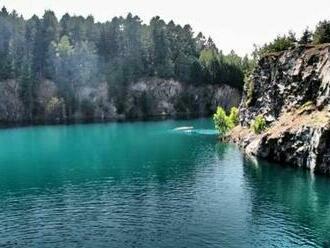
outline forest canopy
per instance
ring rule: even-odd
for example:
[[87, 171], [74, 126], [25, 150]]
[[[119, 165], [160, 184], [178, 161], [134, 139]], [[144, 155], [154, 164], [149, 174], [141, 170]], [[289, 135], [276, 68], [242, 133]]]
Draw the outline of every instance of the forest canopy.
[[46, 11], [42, 18], [35, 15], [26, 20], [15, 11], [9, 13], [4, 6], [0, 12], [0, 81], [11, 79], [19, 80], [22, 99], [26, 105], [31, 104], [39, 80], [48, 79], [54, 81], [67, 105], [74, 101], [73, 86], [96, 83], [102, 81], [106, 81], [114, 94], [118, 96], [128, 84], [133, 83], [142, 78], [153, 77], [178, 80], [190, 84], [227, 84], [237, 88], [243, 88], [244, 70], [249, 60], [240, 58], [234, 51], [227, 55], [218, 50], [211, 38], [205, 38], [201, 32], [195, 35], [190, 25], [180, 26], [171, 21], [167, 23], [158, 16], [151, 19], [150, 24], [144, 24], [139, 17], [129, 14], [125, 17], [116, 17], [109, 21], [103, 23], [95, 22], [93, 15], [88, 17], [64, 15], [59, 21], [53, 11]]

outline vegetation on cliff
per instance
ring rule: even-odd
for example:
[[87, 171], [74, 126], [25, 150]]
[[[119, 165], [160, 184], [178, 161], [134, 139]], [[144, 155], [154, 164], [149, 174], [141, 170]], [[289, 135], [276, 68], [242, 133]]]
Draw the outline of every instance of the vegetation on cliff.
[[286, 35], [279, 35], [272, 41], [263, 45], [263, 46], [259, 47], [255, 45], [255, 49], [252, 55], [257, 60], [266, 54], [280, 52], [296, 47], [300, 45], [317, 45], [326, 43], [330, 43], [330, 21], [325, 20], [319, 22], [314, 32], [307, 27], [300, 38], [297, 38], [295, 33], [291, 31]]
[[259, 134], [265, 130], [266, 128], [266, 121], [264, 117], [265, 116], [260, 115], [259, 114], [251, 124], [251, 127], [254, 132], [254, 133]]
[[[317, 46], [326, 43], [330, 43], [330, 21], [320, 21], [318, 24], [314, 32], [313, 32], [306, 28], [299, 40], [294, 33], [290, 31], [287, 35], [277, 36], [271, 43], [267, 43], [260, 47], [256, 46], [254, 51], [252, 54], [252, 59], [245, 68], [245, 75], [244, 96], [241, 105], [241, 109], [248, 108], [252, 106], [255, 102], [258, 92], [255, 94], [256, 81], [258, 81], [260, 76], [268, 67], [272, 66], [270, 61], [268, 61], [267, 56], [295, 48], [302, 45]], [[234, 126], [223, 108], [219, 107], [213, 117], [216, 128], [223, 134], [224, 134], [231, 130]], [[251, 119], [247, 123], [255, 134], [260, 134], [266, 129], [267, 121], [264, 115], [260, 114]], [[264, 91], [268, 89], [266, 84]], [[281, 80], [279, 76], [277, 80]], [[271, 121], [273, 121], [272, 117]]]

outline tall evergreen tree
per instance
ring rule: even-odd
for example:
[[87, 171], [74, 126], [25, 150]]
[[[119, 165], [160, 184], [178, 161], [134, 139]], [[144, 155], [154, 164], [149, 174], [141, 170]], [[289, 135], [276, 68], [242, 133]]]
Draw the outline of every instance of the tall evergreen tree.
[[53, 69], [53, 65], [49, 62], [48, 56], [50, 56], [49, 52], [50, 46], [52, 42], [56, 42], [58, 41], [59, 31], [59, 26], [58, 21], [53, 11], [46, 11], [43, 17], [40, 28], [40, 35], [38, 35], [38, 36], [40, 40], [38, 46], [38, 51], [35, 52], [39, 53], [39, 63], [38, 67], [39, 71], [39, 75], [46, 77], [50, 77], [51, 79]]

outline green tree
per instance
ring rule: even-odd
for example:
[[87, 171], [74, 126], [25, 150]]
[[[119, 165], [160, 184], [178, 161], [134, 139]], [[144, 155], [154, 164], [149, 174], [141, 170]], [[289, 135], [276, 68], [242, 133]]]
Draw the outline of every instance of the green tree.
[[12, 25], [9, 20], [9, 15], [5, 7], [3, 7], [0, 14], [0, 34], [1, 32], [0, 39], [0, 78], [1, 80], [5, 80], [13, 77], [13, 67], [12, 60], [10, 52], [10, 44], [12, 37]]
[[294, 42], [292, 38], [292, 37], [284, 35], [285, 36], [277, 36], [274, 41], [270, 43], [265, 45], [262, 49], [262, 53], [266, 53], [279, 52], [284, 51], [295, 46]]
[[227, 115], [225, 110], [221, 107], [218, 107], [216, 112], [213, 117], [213, 122], [214, 120], [215, 127], [220, 133], [220, 134], [224, 135], [229, 131], [235, 127], [238, 123], [238, 109], [234, 107], [231, 110], [229, 115]]
[[152, 59], [151, 63], [153, 64], [154, 68], [154, 75], [157, 76], [167, 78], [174, 76], [174, 64], [170, 57], [170, 46], [166, 31], [166, 25], [164, 21], [158, 16], [151, 19], [150, 24], [152, 43], [151, 57]]
[[29, 120], [33, 120], [33, 116], [35, 108], [35, 86], [36, 88], [34, 77], [33, 79], [32, 71], [30, 65], [26, 60], [23, 66], [22, 73], [19, 78], [19, 84], [20, 88], [19, 89], [21, 98], [26, 110], [26, 115], [28, 116]]
[[41, 76], [50, 77], [51, 79], [53, 69], [53, 65], [49, 63], [49, 50], [52, 42], [57, 42], [58, 40], [59, 29], [59, 25], [56, 17], [53, 11], [46, 11], [41, 22], [36, 48], [37, 48], [35, 52], [38, 53], [37, 58], [38, 58], [37, 63], [37, 69], [40, 71], [38, 72]]
[[232, 107], [230, 111], [229, 119], [233, 124], [235, 126], [239, 124], [239, 112], [238, 108], [234, 107]]
[[[211, 38], [206, 39], [201, 32], [195, 35], [190, 25], [178, 26], [172, 21], [165, 23], [159, 16], [152, 18], [149, 24], [143, 24], [139, 17], [129, 14], [125, 17], [115, 17], [110, 21], [102, 23], [96, 23], [93, 17], [71, 16], [65, 13], [58, 23], [55, 13], [49, 10], [45, 12], [42, 19], [35, 15], [26, 20], [15, 11], [10, 14], [4, 6], [0, 12], [0, 80], [16, 79], [19, 83], [20, 94], [29, 115], [33, 119], [43, 109], [36, 99], [40, 83], [49, 78], [57, 85], [59, 102], [62, 107], [66, 106], [66, 112], [70, 117], [81, 105], [77, 88], [88, 85], [92, 87], [101, 82], [107, 81], [109, 88], [109, 95], [116, 105], [120, 112], [125, 113], [125, 99], [128, 88], [141, 78], [155, 77], [178, 80], [188, 84], [226, 84], [240, 88], [243, 84], [242, 75], [248, 66], [248, 61], [240, 59], [234, 52], [228, 55], [223, 55]], [[188, 109], [192, 107], [193, 103], [191, 96], [183, 96], [184, 108]]]
[[320, 22], [319, 22], [314, 33], [313, 38], [313, 43], [316, 44], [329, 43], [330, 41], [330, 21], [325, 20]]
[[219, 78], [220, 66], [218, 58], [218, 55], [216, 50], [211, 48], [207, 48], [203, 50], [202, 49], [199, 59], [201, 65], [203, 69], [204, 78], [207, 83], [213, 83], [211, 84], [220, 83], [220, 82], [221, 81], [217, 82]]
[[312, 39], [313, 33], [307, 28], [306, 28], [303, 33], [299, 41], [299, 44], [303, 44], [304, 45], [312, 43]]

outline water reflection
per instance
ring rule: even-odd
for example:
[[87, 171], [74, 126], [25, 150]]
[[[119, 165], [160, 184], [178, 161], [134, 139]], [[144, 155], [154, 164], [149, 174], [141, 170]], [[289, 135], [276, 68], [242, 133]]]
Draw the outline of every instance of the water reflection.
[[251, 204], [252, 208], [251, 215], [253, 222], [251, 226], [251, 230], [256, 233], [262, 233], [262, 235], [267, 236], [269, 244], [278, 242], [285, 235], [287, 240], [281, 242], [287, 243], [294, 242], [300, 246], [305, 246], [326, 245], [330, 240], [330, 179], [323, 177], [314, 176], [310, 172], [295, 168], [286, 167], [265, 162], [252, 161], [248, 159], [244, 159], [244, 174], [251, 197]]

